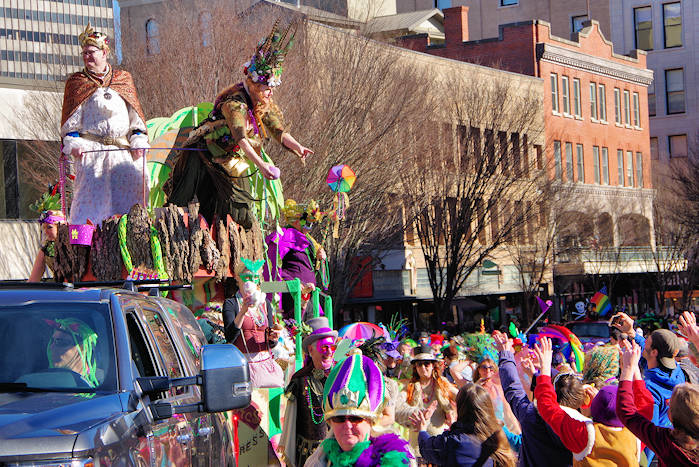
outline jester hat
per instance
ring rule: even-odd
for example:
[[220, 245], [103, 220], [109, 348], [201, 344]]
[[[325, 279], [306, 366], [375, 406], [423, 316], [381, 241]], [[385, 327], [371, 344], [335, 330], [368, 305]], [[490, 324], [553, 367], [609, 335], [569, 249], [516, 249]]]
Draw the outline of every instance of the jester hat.
[[243, 65], [243, 72], [247, 76], [255, 83], [266, 85], [272, 87], [277, 86], [281, 84], [282, 64], [286, 55], [292, 46], [296, 27], [295, 23], [291, 23], [283, 32], [279, 31], [279, 20], [277, 20], [268, 36], [258, 43], [255, 53], [250, 60]]
[[90, 46], [94, 46], [101, 50], [109, 50], [109, 40], [106, 34], [94, 30], [94, 29], [88, 21], [88, 24], [83, 32], [79, 36], [79, 42], [81, 47]]
[[355, 348], [350, 351], [348, 356], [333, 367], [325, 383], [323, 397], [323, 408], [325, 419], [328, 420], [337, 416], [357, 416], [371, 420], [375, 420], [384, 402], [385, 383], [381, 372], [373, 360], [363, 355], [359, 349]]

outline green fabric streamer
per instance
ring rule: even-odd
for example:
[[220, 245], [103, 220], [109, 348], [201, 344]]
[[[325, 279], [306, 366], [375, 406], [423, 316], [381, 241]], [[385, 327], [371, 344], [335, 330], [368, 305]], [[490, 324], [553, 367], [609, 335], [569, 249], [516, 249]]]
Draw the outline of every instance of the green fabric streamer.
[[410, 463], [409, 459], [406, 453], [401, 452], [397, 451], [389, 451], [382, 455], [380, 465], [383, 467], [404, 467]]
[[155, 227], [151, 226], [150, 235], [150, 240], [152, 257], [154, 264], [154, 266], [158, 274], [159, 279], [167, 280], [169, 277], [166, 271], [162, 255], [161, 243], [160, 242], [158, 232]]
[[[246, 174], [250, 176], [251, 194], [257, 201], [254, 202], [257, 216], [263, 226], [265, 214], [268, 208], [272, 219], [279, 219], [281, 211], [284, 205], [284, 199], [282, 189], [282, 185], [280, 179], [274, 180], [266, 180], [254, 164], [251, 164], [251, 167], [247, 170]], [[273, 161], [267, 154], [262, 147], [259, 155], [263, 161], [274, 165]]]
[[343, 452], [335, 438], [328, 438], [322, 442], [323, 449], [333, 466], [344, 467], [352, 467], [364, 450], [368, 448], [370, 444], [369, 440], [357, 443], [351, 451]]
[[118, 235], [119, 245], [122, 257], [123, 262], [128, 274], [132, 274], [133, 266], [130, 254], [127, 245], [126, 241], [127, 229], [127, 216], [125, 213], [121, 218], [118, 225]]

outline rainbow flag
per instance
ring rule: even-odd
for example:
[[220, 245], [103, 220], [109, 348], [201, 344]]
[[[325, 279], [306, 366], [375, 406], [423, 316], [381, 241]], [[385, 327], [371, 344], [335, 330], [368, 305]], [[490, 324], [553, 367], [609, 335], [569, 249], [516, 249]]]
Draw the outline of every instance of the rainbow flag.
[[610, 303], [606, 286], [603, 286], [601, 290], [596, 293], [589, 301], [596, 305], [596, 311], [600, 317], [605, 317], [612, 309], [611, 303]]

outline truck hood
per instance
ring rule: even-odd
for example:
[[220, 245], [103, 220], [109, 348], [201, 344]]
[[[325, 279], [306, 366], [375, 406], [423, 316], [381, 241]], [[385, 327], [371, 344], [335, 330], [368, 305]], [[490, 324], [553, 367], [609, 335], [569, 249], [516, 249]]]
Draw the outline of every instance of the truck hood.
[[79, 433], [112, 418], [123, 410], [120, 398], [117, 393], [98, 394], [49, 392], [43, 393], [24, 392], [20, 393], [0, 393], [0, 457], [5, 459], [9, 456], [24, 456], [34, 454], [68, 454], [72, 453], [76, 438]]

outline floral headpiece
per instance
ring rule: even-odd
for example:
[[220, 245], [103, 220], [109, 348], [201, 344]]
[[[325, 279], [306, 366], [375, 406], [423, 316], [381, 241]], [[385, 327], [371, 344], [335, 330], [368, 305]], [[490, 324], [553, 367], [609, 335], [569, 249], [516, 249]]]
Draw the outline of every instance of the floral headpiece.
[[373, 421], [377, 416], [378, 412], [384, 401], [385, 382], [381, 372], [372, 359], [362, 355], [360, 349], [351, 349], [348, 357], [341, 361], [333, 367], [325, 383], [323, 397], [323, 409], [326, 421], [335, 416], [359, 416]]
[[319, 205], [315, 200], [311, 200], [306, 204], [298, 204], [292, 199], [287, 199], [282, 210], [286, 218], [289, 223], [299, 220], [302, 225], [313, 223], [321, 221], [323, 217], [323, 213], [320, 209]]
[[83, 32], [79, 36], [79, 42], [81, 47], [89, 46], [93, 46], [99, 49], [104, 50], [109, 50], [109, 40], [106, 34], [94, 30], [94, 29], [88, 21], [88, 24]]
[[291, 23], [283, 33], [278, 31], [279, 20], [277, 20], [274, 25], [269, 35], [259, 43], [255, 52], [251, 59], [243, 65], [244, 69], [244, 74], [249, 77], [253, 82], [273, 87], [277, 86], [281, 84], [281, 75], [283, 71], [282, 64], [286, 55], [292, 46], [296, 28], [295, 23]]
[[58, 182], [54, 185], [49, 185], [47, 191], [41, 195], [41, 197], [29, 206], [31, 210], [40, 213], [39, 222], [42, 223], [55, 224], [67, 221], [61, 210], [61, 196], [58, 190]]

